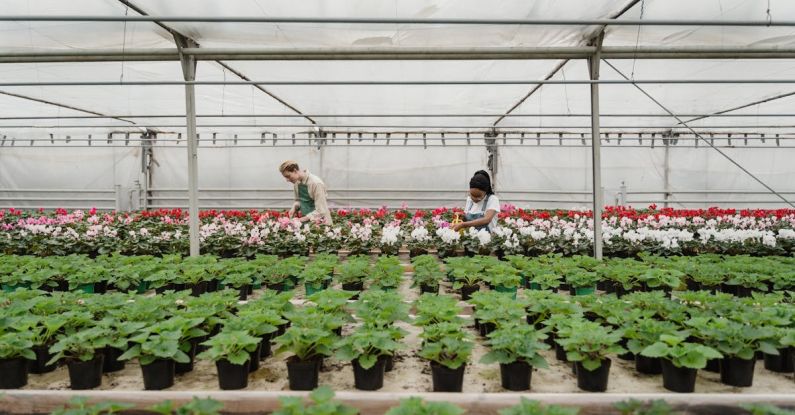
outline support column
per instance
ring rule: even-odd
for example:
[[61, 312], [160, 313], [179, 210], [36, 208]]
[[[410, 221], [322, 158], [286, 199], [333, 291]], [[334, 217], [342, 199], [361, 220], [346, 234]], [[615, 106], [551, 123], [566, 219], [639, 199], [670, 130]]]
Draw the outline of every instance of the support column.
[[[195, 85], [186, 83], [185, 88], [188, 162], [188, 187], [189, 209], [189, 224], [190, 256], [196, 256], [200, 255], [199, 236], [198, 183], [198, 159], [197, 154], [198, 142], [196, 130]], [[195, 42], [180, 35], [173, 34], [179, 50], [182, 68], [185, 81], [195, 81], [196, 63], [195, 57], [182, 54], [182, 48], [196, 47]]]
[[665, 140], [664, 155], [664, 207], [667, 208], [669, 207], [669, 199], [671, 194], [670, 183], [670, 144], [669, 140]]
[[[590, 86], [591, 104], [592, 171], [593, 209], [594, 253], [593, 254], [596, 259], [602, 259], [603, 248], [601, 218], [602, 218], [603, 196], [601, 178], [601, 153], [599, 107], [599, 84], [593, 82]], [[603, 31], [595, 41], [596, 51], [593, 56], [589, 59], [589, 64], [590, 80], [599, 80], [599, 68], [601, 57], [601, 49], [604, 36]]]

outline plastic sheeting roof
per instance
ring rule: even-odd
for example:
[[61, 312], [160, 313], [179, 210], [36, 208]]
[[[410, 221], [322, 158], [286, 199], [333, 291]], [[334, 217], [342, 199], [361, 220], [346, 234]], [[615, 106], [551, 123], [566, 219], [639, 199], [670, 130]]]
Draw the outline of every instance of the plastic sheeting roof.
[[[207, 48], [345, 48], [378, 47], [385, 48], [582, 46], [600, 28], [592, 26], [538, 26], [379, 24], [297, 24], [168, 22], [169, 26]], [[348, 1], [182, 0], [131, 0], [152, 16], [220, 16], [422, 18], [539, 19], [607, 19], [624, 8], [630, 0], [515, 0], [487, 3], [477, 0]], [[504, 113], [529, 92], [533, 85], [333, 86], [265, 86], [267, 90], [307, 114], [340, 114], [336, 117], [317, 119], [322, 128], [338, 130], [362, 130], [338, 125], [393, 125], [397, 127], [451, 125], [474, 129], [492, 124], [497, 117], [439, 118], [350, 118], [344, 114]], [[315, 80], [541, 80], [560, 62], [556, 60], [480, 60], [476, 61], [234, 61], [227, 64], [254, 80], [288, 81]], [[0, 22], [0, 51], [175, 48], [171, 35], [153, 22]], [[184, 88], [180, 86], [38, 86], [34, 87], [3, 87], [2, 91], [112, 115], [184, 114]], [[795, 47], [795, 27], [743, 27], [615, 26], [606, 29], [605, 46], [633, 46]], [[126, 62], [0, 64], [0, 82], [117, 81], [182, 81], [180, 62]], [[759, 78], [795, 79], [795, 60], [610, 60], [622, 72], [637, 79], [736, 79]], [[787, 20], [795, 18], [795, 1], [773, 0], [762, 0], [643, 0], [632, 7], [621, 19]], [[795, 86], [786, 84], [728, 85], [643, 85], [646, 90], [676, 113], [710, 113], [791, 92]], [[295, 114], [273, 98], [251, 86], [196, 86], [198, 114]], [[138, 15], [118, 0], [7, 0], [0, 3], [0, 15]], [[0, 128], [24, 139], [50, 134], [102, 134], [112, 131], [143, 131], [127, 122], [112, 119], [62, 120], [0, 120]], [[518, 114], [584, 114], [590, 111], [589, 87], [582, 85], [545, 85], [514, 112]], [[662, 114], [660, 109], [631, 85], [608, 85], [601, 88], [601, 113]], [[304, 118], [268, 118], [200, 119], [199, 125], [240, 123], [258, 128], [202, 127], [199, 131], [241, 132], [259, 136], [262, 131], [305, 131], [310, 124]], [[783, 131], [768, 126], [788, 124], [793, 117], [720, 117], [692, 123], [694, 127], [728, 126], [714, 131]], [[1, 116], [68, 116], [86, 114], [0, 93]], [[533, 131], [589, 126], [588, 117], [517, 117], [504, 119], [498, 126]], [[604, 129], [628, 126], [634, 130], [671, 128], [676, 122], [664, 116], [602, 119]], [[197, 81], [240, 80], [215, 62], [202, 60], [197, 67]], [[795, 96], [740, 110], [739, 114], [792, 112]], [[588, 79], [587, 63], [571, 60], [553, 79]], [[185, 119], [134, 119], [138, 125], [182, 125]], [[601, 71], [603, 79], [622, 79], [605, 63]], [[161, 131], [185, 132], [182, 127], [159, 127]], [[266, 124], [293, 125], [299, 128], [261, 127]], [[96, 128], [53, 128], [67, 125], [104, 127]], [[7, 128], [12, 125], [36, 126], [49, 128]]]

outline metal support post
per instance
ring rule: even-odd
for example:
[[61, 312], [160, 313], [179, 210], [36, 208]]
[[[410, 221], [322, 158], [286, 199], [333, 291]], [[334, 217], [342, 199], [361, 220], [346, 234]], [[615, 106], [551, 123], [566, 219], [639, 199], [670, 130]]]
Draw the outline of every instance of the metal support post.
[[[196, 130], [195, 86], [191, 83], [185, 83], [186, 112], [188, 161], [188, 185], [189, 207], [189, 224], [190, 256], [196, 256], [200, 255], [199, 236], [198, 182], [198, 158], [197, 154], [198, 142]], [[181, 54], [180, 55], [184, 79], [187, 82], [195, 81], [196, 63], [195, 57]], [[174, 34], [175, 40], [179, 49], [196, 46], [195, 42], [180, 35]]]
[[[591, 132], [592, 154], [593, 223], [594, 239], [594, 257], [601, 260], [603, 248], [601, 218], [602, 218], [603, 196], [601, 178], [601, 155], [599, 105], [599, 83], [592, 83], [590, 86], [591, 104]], [[588, 60], [589, 64], [590, 80], [599, 80], [599, 68], [601, 57], [601, 48], [604, 37], [603, 31], [595, 41], [597, 49], [595, 54]]]

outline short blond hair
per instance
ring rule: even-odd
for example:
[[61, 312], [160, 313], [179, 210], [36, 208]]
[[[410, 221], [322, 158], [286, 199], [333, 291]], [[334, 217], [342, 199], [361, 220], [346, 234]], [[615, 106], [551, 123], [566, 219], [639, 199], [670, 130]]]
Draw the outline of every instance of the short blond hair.
[[299, 170], [299, 167], [297, 162], [293, 160], [287, 160], [282, 163], [279, 167], [279, 169], [280, 173], [284, 174], [285, 171], [289, 172], [293, 172]]

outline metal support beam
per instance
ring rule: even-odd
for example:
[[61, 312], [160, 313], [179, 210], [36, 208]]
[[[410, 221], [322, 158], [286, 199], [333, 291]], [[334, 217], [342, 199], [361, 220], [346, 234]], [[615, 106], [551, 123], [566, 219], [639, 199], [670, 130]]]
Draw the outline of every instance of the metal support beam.
[[665, 202], [663, 207], [667, 208], [670, 206], [668, 201], [671, 195], [670, 180], [670, 146], [667, 141], [664, 141], [664, 190], [665, 188], [664, 198]]
[[[599, 84], [594, 83], [590, 85], [591, 105], [591, 126], [592, 167], [593, 211], [593, 215], [594, 249], [593, 254], [595, 258], [601, 260], [603, 251], [602, 230], [601, 222], [603, 203], [603, 195], [601, 179], [601, 150], [599, 108]], [[599, 80], [599, 69], [601, 58], [599, 53], [604, 37], [604, 32], [602, 32], [595, 41], [597, 51], [589, 61], [590, 80]]]
[[361, 18], [347, 17], [337, 18], [242, 16], [147, 16], [93, 15], [0, 15], [0, 21], [73, 22], [185, 22], [222, 23], [322, 24], [429, 25], [487, 25], [510, 26], [674, 26], [678, 27], [695, 26], [724, 27], [795, 27], [795, 20], [736, 20], [672, 19], [624, 19], [620, 20], [602, 19], [466, 19], [446, 18], [427, 19], [405, 18]]
[[[200, 255], [199, 234], [198, 179], [198, 158], [197, 153], [198, 143], [196, 127], [195, 85], [186, 83], [185, 88], [186, 109], [188, 164], [189, 224], [190, 256], [196, 256]], [[182, 55], [181, 61], [184, 79], [189, 82], [195, 80], [196, 66], [196, 61], [194, 57], [187, 55]], [[185, 47], [196, 46], [193, 41], [178, 34], [174, 34], [175, 41], [180, 48]]]
[[484, 133], [486, 148], [488, 155], [487, 168], [488, 168], [494, 190], [496, 191], [496, 187], [499, 161], [499, 152], [496, 132], [492, 132]]
[[[570, 46], [566, 47], [510, 47], [476, 48], [294, 48], [185, 48], [182, 55], [191, 55], [202, 61], [275, 61], [314, 61], [363, 60], [367, 61], [388, 60], [528, 60], [583, 59], [592, 56], [595, 51], [594, 46]], [[699, 59], [795, 59], [795, 48], [752, 47], [748, 48], [650, 46], [643, 47], [612, 46], [602, 49], [602, 58], [607, 59]], [[83, 49], [79, 50], [0, 50], [0, 63], [86, 62], [123, 61], [179, 61], [179, 51], [175, 49]]]

